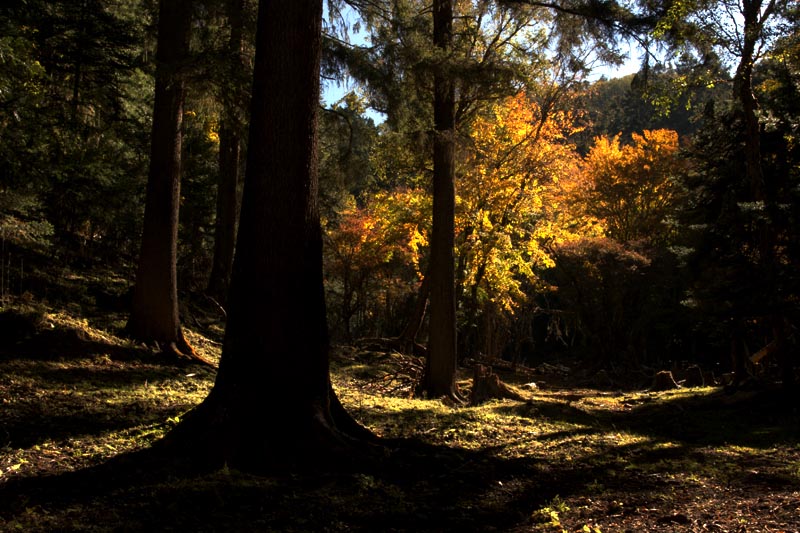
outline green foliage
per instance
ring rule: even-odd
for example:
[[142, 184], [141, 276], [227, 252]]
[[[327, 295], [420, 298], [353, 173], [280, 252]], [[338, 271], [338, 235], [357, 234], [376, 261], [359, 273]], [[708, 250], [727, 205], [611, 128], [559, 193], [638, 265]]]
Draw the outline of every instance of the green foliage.
[[18, 198], [26, 197], [41, 207], [34, 214], [40, 227], [52, 226], [54, 236], [77, 252], [88, 244], [103, 244], [122, 252], [129, 251], [136, 238], [136, 221], [139, 217], [137, 194], [144, 168], [149, 128], [141, 110], [151, 91], [143, 80], [141, 44], [147, 19], [138, 2], [121, 1], [108, 4], [64, 2], [37, 2], [13, 5], [4, 21], [9, 30], [0, 44], [3, 59], [10, 68], [2, 70], [0, 116], [5, 132], [15, 131], [14, 135], [3, 134], [0, 138], [0, 177], [3, 186]]
[[734, 330], [741, 334], [744, 343], [756, 350], [762, 348], [765, 331], [769, 331], [768, 316], [778, 312], [794, 325], [798, 319], [797, 303], [800, 286], [796, 272], [798, 257], [798, 186], [800, 182], [797, 125], [800, 121], [798, 105], [798, 78], [791, 73], [797, 69], [798, 61], [790, 46], [781, 52], [781, 59], [765, 61], [756, 70], [754, 81], [762, 107], [761, 116], [763, 130], [760, 136], [761, 162], [766, 187], [764, 200], [754, 200], [753, 183], [747, 177], [743, 149], [746, 134], [741, 114], [736, 106], [719, 105], [708, 110], [703, 129], [698, 132], [689, 150], [693, 169], [684, 179], [691, 192], [682, 218], [687, 227], [685, 244], [694, 252], [689, 256], [689, 266], [693, 276], [693, 286], [688, 300], [699, 317], [704, 340], [720, 359], [727, 359], [731, 334]]
[[0, 236], [4, 241], [8, 240], [19, 246], [27, 248], [46, 248], [50, 243], [50, 239], [53, 233], [53, 227], [42, 215], [41, 203], [35, 195], [25, 195], [8, 189], [0, 193]]
[[349, 197], [359, 198], [366, 193], [375, 189], [375, 182], [380, 180], [374, 161], [379, 142], [378, 129], [371, 119], [364, 117], [365, 101], [352, 91], [328, 109], [321, 112], [319, 122], [319, 159], [320, 205], [323, 218], [335, 219], [337, 213], [347, 205]]
[[190, 100], [186, 105], [183, 126], [183, 159], [181, 183], [181, 193], [178, 266], [181, 287], [192, 290], [204, 288], [211, 267], [216, 207], [214, 192], [220, 170], [218, 158], [219, 146], [218, 121], [219, 111], [211, 100]]
[[584, 112], [583, 117], [586, 128], [576, 136], [576, 143], [582, 154], [588, 152], [595, 138], [602, 135], [612, 137], [619, 134], [623, 143], [628, 143], [634, 134], [645, 130], [666, 129], [674, 130], [682, 138], [694, 133], [698, 127], [695, 118], [709, 100], [720, 95], [724, 88], [718, 87], [708, 87], [708, 83], [692, 82], [679, 91], [673, 85], [673, 80], [683, 74], [674, 69], [650, 67], [647, 74], [640, 73], [608, 80], [602, 79], [586, 86], [577, 103]]
[[534, 523], [539, 523], [543, 525], [563, 531], [560, 516], [569, 511], [570, 511], [570, 508], [557, 494], [550, 503], [550, 504], [537, 510], [532, 514], [531, 518]]

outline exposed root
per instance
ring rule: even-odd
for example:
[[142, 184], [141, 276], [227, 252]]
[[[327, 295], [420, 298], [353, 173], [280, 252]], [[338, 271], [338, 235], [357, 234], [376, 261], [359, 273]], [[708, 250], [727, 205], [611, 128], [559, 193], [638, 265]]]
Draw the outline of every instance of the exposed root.
[[192, 346], [188, 342], [181, 331], [179, 340], [163, 344], [160, 347], [162, 354], [182, 360], [188, 360], [195, 363], [199, 363], [210, 367], [216, 369], [218, 365], [213, 361], [208, 359], [196, 352]]
[[165, 453], [192, 464], [194, 469], [202, 471], [229, 467], [256, 474], [268, 474], [286, 472], [298, 472], [359, 471], [373, 467], [385, 456], [385, 450], [379, 439], [367, 429], [360, 426], [346, 414], [338, 401], [332, 403], [330, 412], [322, 405], [315, 406], [301, 419], [292, 419], [291, 428], [284, 422], [275, 422], [281, 429], [265, 428], [263, 424], [256, 422], [252, 405], [229, 404], [231, 397], [224, 401], [222, 395], [212, 393], [204, 402], [185, 416], [181, 423], [157, 444]]
[[652, 385], [650, 389], [652, 391], [663, 391], [677, 389], [681, 387], [675, 380], [671, 371], [659, 371], [654, 377]]

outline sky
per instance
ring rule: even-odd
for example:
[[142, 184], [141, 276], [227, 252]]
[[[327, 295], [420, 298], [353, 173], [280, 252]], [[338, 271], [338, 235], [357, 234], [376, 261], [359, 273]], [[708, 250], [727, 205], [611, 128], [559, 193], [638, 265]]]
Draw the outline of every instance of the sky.
[[[596, 69], [589, 78], [592, 81], [597, 80], [603, 77], [607, 79], [612, 79], [621, 77], [638, 72], [640, 63], [635, 51], [630, 51], [628, 54], [629, 59], [623, 65], [617, 66], [603, 66]], [[323, 102], [326, 107], [330, 107], [342, 98], [350, 91], [356, 89], [356, 85], [350, 81], [336, 82], [338, 81], [323, 80], [322, 93]], [[367, 109], [366, 115], [376, 123], [381, 123], [386, 119], [383, 114]]]
[[[588, 77], [592, 81], [602, 78], [611, 79], [621, 77], [638, 72], [640, 63], [639, 53], [634, 47], [629, 45], [626, 51], [628, 59], [624, 64], [617, 66], [600, 66]], [[325, 106], [329, 107], [341, 99], [350, 91], [355, 89], [356, 85], [350, 80], [338, 81], [323, 80], [322, 91], [322, 98]], [[362, 30], [357, 32], [350, 31], [349, 39], [354, 45], [367, 45], [368, 33]], [[345, 6], [343, 14], [351, 27], [357, 16], [349, 7]], [[369, 110], [366, 114], [377, 123], [383, 122], [386, 118], [382, 114]], [[328, 17], [326, 1], [324, 17]]]

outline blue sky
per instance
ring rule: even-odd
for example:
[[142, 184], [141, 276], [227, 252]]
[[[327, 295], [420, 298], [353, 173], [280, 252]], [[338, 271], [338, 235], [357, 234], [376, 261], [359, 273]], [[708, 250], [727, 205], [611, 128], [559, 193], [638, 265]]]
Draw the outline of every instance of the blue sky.
[[[635, 47], [623, 45], [623, 50], [627, 53], [628, 59], [622, 66], [601, 66], [596, 69], [589, 79], [594, 80], [604, 77], [611, 79], [625, 76], [637, 72], [640, 64], [639, 51]], [[322, 93], [323, 101], [326, 106], [330, 106], [339, 100], [350, 91], [356, 88], [354, 84], [346, 80], [341, 82], [323, 80]], [[367, 43], [367, 33], [363, 31], [355, 32], [351, 30], [349, 36], [349, 41], [360, 46]], [[349, 7], [345, 6], [343, 12], [348, 24], [352, 25], [357, 16]], [[367, 115], [377, 122], [382, 122], [384, 119], [382, 114], [368, 111]], [[328, 18], [327, 3], [326, 1], [324, 17]]]

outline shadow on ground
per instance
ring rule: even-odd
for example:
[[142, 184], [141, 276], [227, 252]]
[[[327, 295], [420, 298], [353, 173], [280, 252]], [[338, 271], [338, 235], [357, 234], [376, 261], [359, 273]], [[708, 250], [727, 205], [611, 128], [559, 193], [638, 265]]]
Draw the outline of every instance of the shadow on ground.
[[358, 471], [260, 477], [226, 470], [199, 474], [160, 452], [152, 449], [118, 457], [96, 467], [49, 477], [20, 479], [0, 486], [0, 517], [24, 517], [26, 509], [46, 509], [48, 518], [37, 526], [44, 529], [68, 523], [90, 525], [96, 530], [133, 531], [505, 531], [526, 520], [531, 511], [544, 505], [556, 496], [555, 488], [563, 495], [581, 487], [586, 473], [570, 467], [559, 471], [542, 467], [536, 461], [498, 458], [489, 453], [469, 451], [411, 441], [387, 442], [389, 451], [383, 464], [371, 464]]

